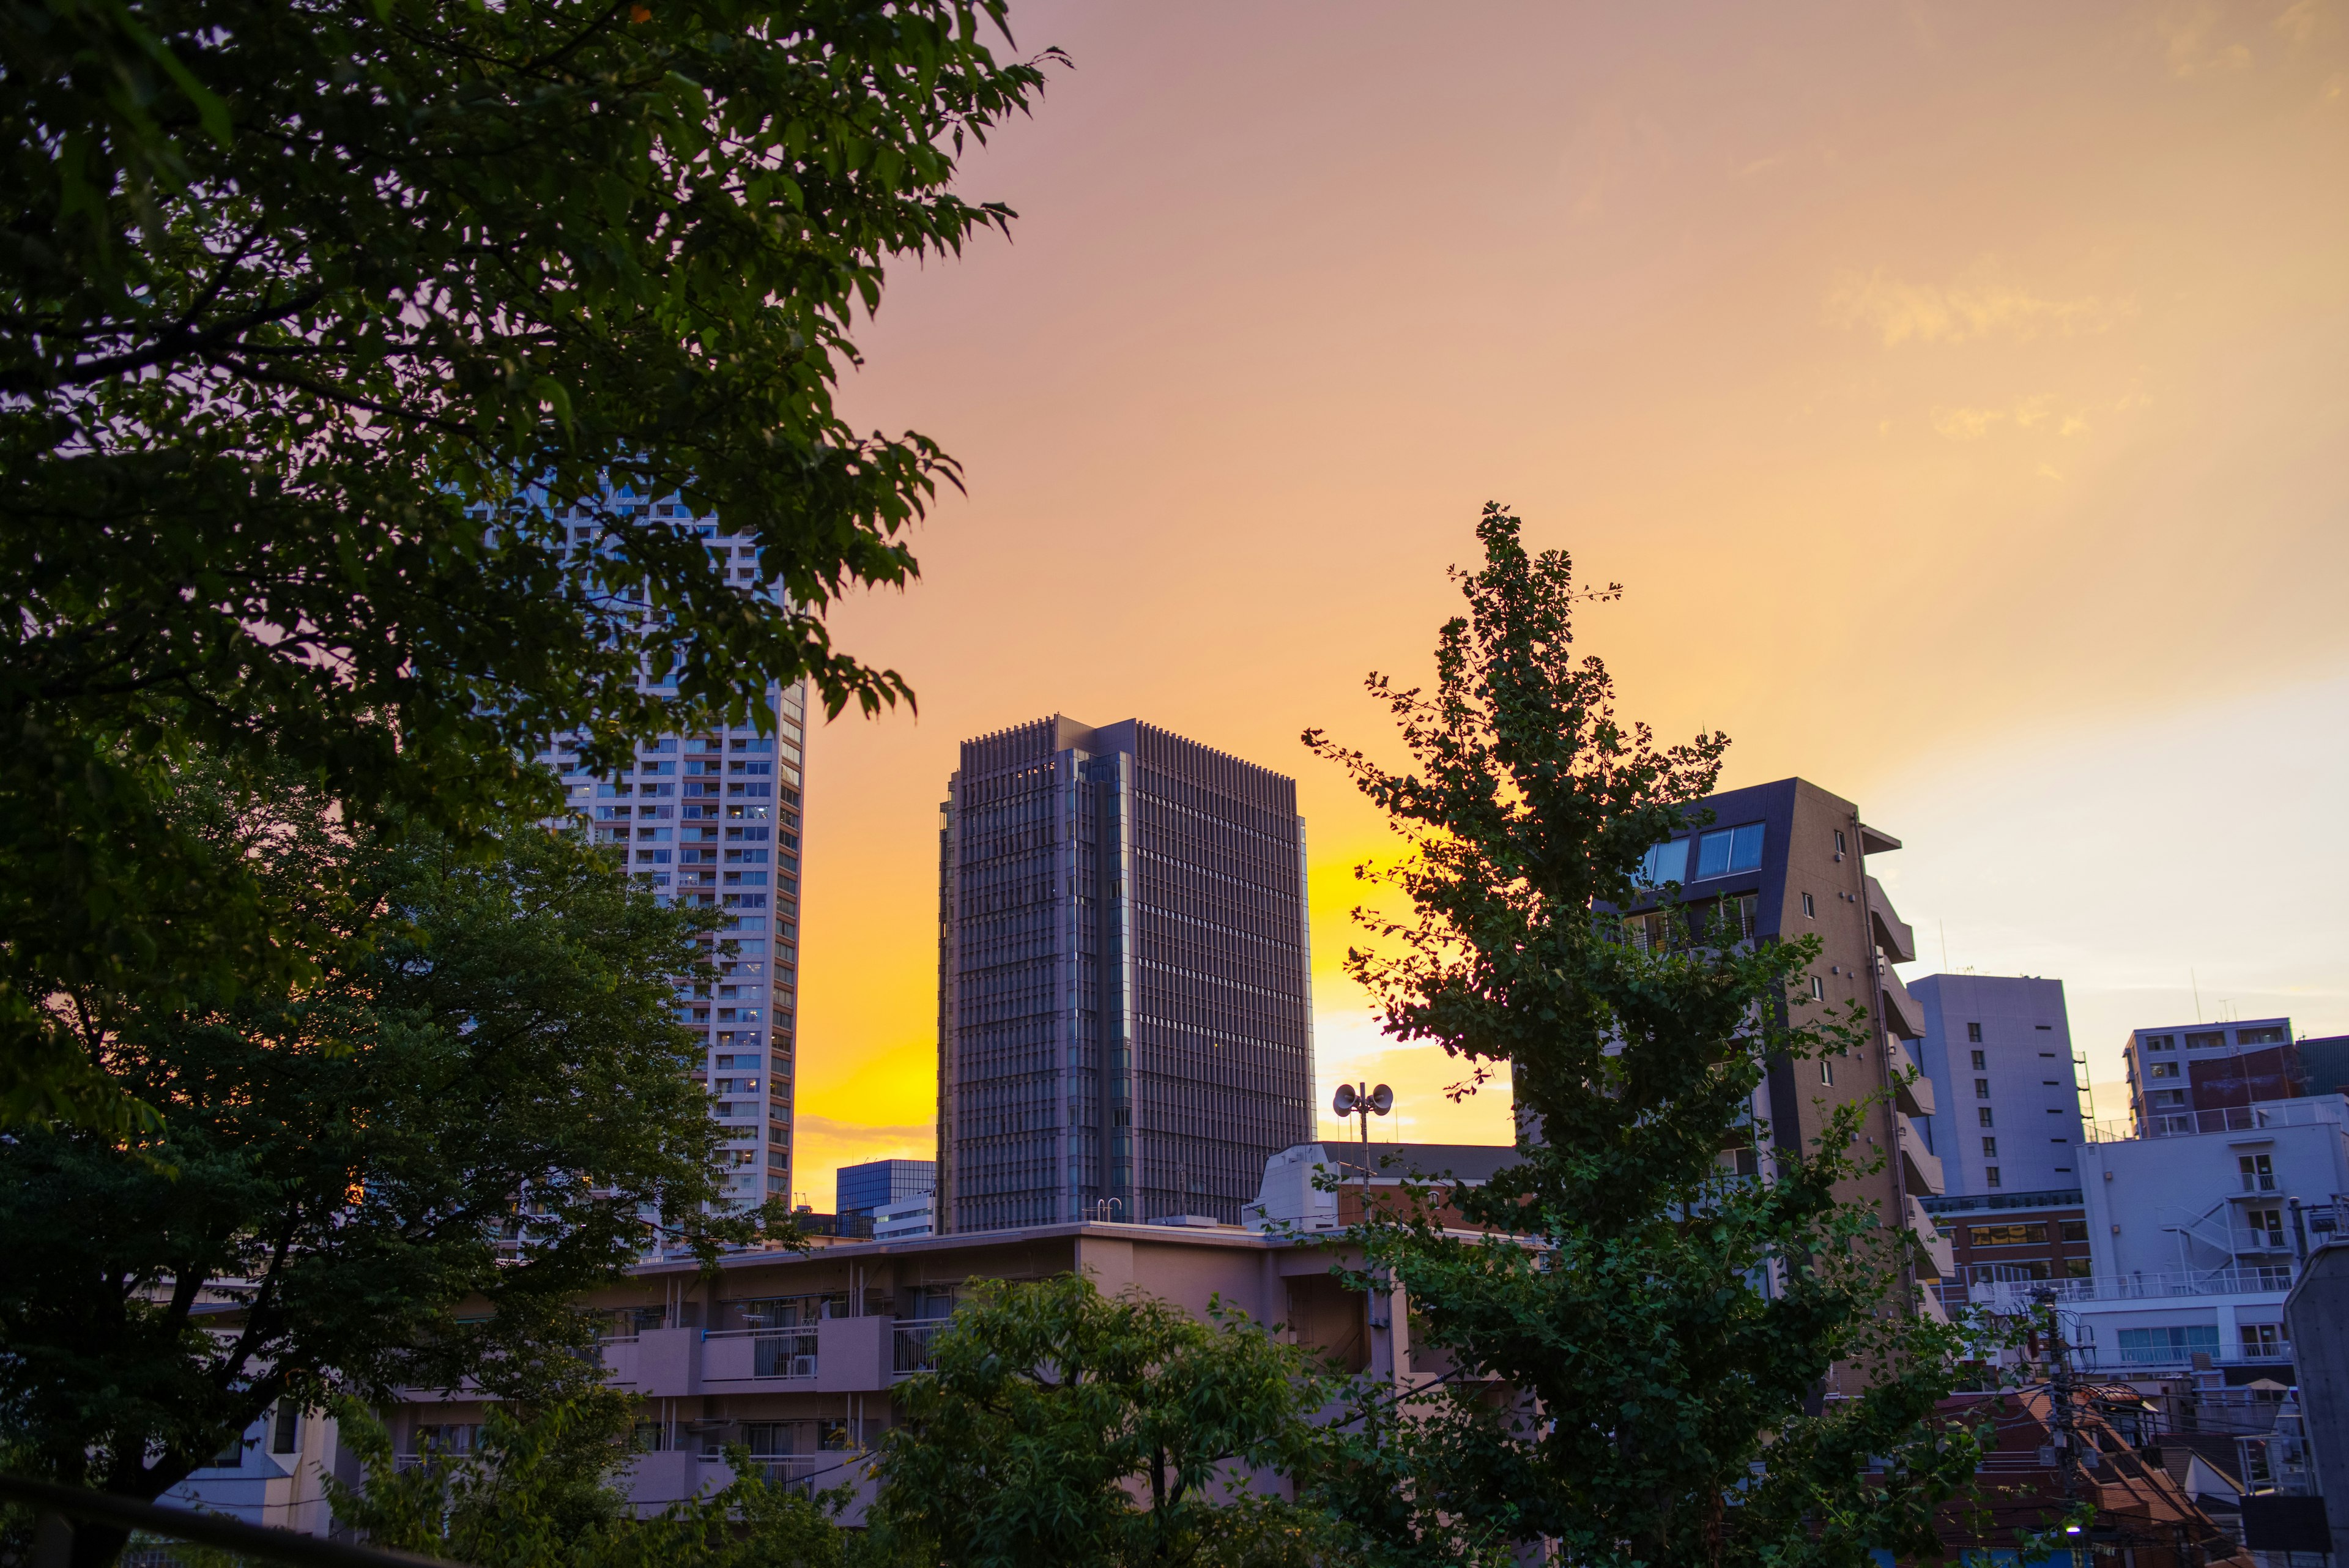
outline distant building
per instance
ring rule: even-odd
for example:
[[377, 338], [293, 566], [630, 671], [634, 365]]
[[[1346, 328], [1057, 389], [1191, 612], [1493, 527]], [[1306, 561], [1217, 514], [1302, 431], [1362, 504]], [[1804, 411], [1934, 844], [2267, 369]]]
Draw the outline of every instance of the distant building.
[[836, 1211], [842, 1214], [856, 1213], [874, 1214], [884, 1207], [928, 1195], [936, 1187], [936, 1166], [934, 1160], [892, 1158], [838, 1168], [836, 1174]]
[[2083, 1190], [2074, 1188], [1940, 1196], [1920, 1200], [1951, 1247], [1953, 1270], [1940, 1283], [1944, 1306], [1964, 1306], [1992, 1287], [2088, 1278], [2094, 1272]]
[[[698, 734], [666, 734], [639, 742], [631, 766], [607, 778], [585, 773], [573, 735], [557, 735], [537, 759], [564, 775], [564, 813], [665, 903], [712, 911], [719, 920], [711, 979], [678, 982], [676, 1018], [692, 1033], [696, 1079], [711, 1096], [711, 1114], [725, 1133], [726, 1199], [740, 1206], [789, 1197], [792, 1189], [793, 1097], [807, 684], [769, 688], [761, 701], [765, 733], [753, 722]], [[725, 576], [746, 597], [781, 601], [783, 585], [764, 574], [755, 539], [730, 533], [676, 497], [657, 501], [623, 490], [607, 501], [615, 513], [698, 539]], [[564, 524], [570, 545], [586, 546], [605, 537], [604, 522], [575, 506]], [[660, 692], [673, 685], [673, 674], [639, 676], [639, 689]]]
[[2175, 1025], [2133, 1031], [2124, 1051], [2133, 1128], [2139, 1137], [2221, 1129], [2251, 1105], [2295, 1097], [2306, 1091], [2288, 1016], [2220, 1024]]
[[1295, 1145], [1267, 1158], [1258, 1195], [1245, 1211], [1247, 1227], [1294, 1234], [1342, 1230], [1362, 1220], [1369, 1193], [1381, 1210], [1405, 1181], [1433, 1189], [1478, 1186], [1520, 1158], [1516, 1146], [1402, 1143], [1361, 1144], [1337, 1139]]
[[2303, 1038], [2296, 1043], [2302, 1093], [2313, 1096], [2349, 1094], [2349, 1034], [2337, 1036]]
[[1301, 823], [1293, 780], [1135, 720], [1093, 728], [1057, 715], [965, 742], [941, 812], [937, 1230], [944, 1235], [1097, 1219], [1141, 1220], [1191, 1214], [1235, 1224], [1257, 1194], [1266, 1157], [1311, 1136], [1313, 1071]]
[[[2329, 1096], [2262, 1103], [2204, 1116], [2231, 1125], [2088, 1143], [2081, 1151], [2082, 1194], [2093, 1268], [2088, 1277], [2054, 1280], [2057, 1299], [2077, 1315], [2083, 1358], [2095, 1369], [2133, 1377], [2184, 1373], [2202, 1355], [2233, 1381], [2265, 1376], [2289, 1385], [2291, 1345], [2283, 1326], [2283, 1301], [2312, 1241], [2333, 1233], [2349, 1186], [2349, 1099]], [[1976, 1282], [1971, 1299], [1997, 1310], [2021, 1312], [2039, 1285], [2026, 1281]]]
[[1937, 1110], [1926, 1122], [1935, 1152], [1941, 1159], [1948, 1197], [2004, 1192], [2043, 1193], [2079, 1188], [2077, 1153], [2085, 1134], [2062, 982], [2042, 978], [1938, 973], [1908, 982], [1923, 1011], [1922, 1068], [1933, 1084]]
[[933, 1192], [926, 1191], [879, 1207], [872, 1211], [873, 1239], [883, 1241], [907, 1239], [933, 1234], [935, 1231], [935, 1200]]

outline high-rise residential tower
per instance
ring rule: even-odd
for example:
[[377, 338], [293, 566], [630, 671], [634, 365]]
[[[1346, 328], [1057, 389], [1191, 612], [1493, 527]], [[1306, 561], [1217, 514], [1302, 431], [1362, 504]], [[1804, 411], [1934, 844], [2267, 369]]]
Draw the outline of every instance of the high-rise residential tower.
[[1268, 1155], [1311, 1137], [1313, 1079], [1302, 830], [1293, 780], [1134, 720], [1095, 729], [1056, 715], [965, 742], [941, 812], [937, 1229], [973, 1231], [1101, 1217], [1133, 1220], [1196, 1214], [1236, 1223], [1257, 1195]]
[[[715, 980], [680, 982], [678, 1016], [702, 1040], [702, 1081], [712, 1096], [712, 1113], [728, 1130], [729, 1199], [746, 1203], [791, 1196], [800, 851], [804, 798], [805, 687], [770, 688], [770, 722], [695, 734], [667, 734], [641, 743], [633, 767], [623, 776], [601, 779], [584, 774], [562, 737], [540, 758], [564, 772], [571, 810], [585, 820], [595, 841], [618, 846], [633, 877], [676, 903], [719, 910], [723, 926], [714, 938]], [[609, 507], [674, 524], [698, 536], [746, 594], [778, 596], [780, 586], [761, 580], [754, 543], [727, 535], [678, 502], [638, 501], [622, 493]], [[585, 544], [602, 524], [590, 521], [573, 525]], [[647, 674], [644, 686], [659, 691], [662, 679]]]

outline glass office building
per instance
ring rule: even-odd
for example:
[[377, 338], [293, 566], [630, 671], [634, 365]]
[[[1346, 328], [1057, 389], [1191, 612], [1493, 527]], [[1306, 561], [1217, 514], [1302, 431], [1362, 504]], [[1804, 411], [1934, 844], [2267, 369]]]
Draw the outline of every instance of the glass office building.
[[1134, 720], [1096, 729], [1057, 716], [964, 742], [940, 818], [938, 1230], [969, 1231], [1081, 1220], [1143, 1220], [1194, 1215], [1236, 1223], [1259, 1189], [1267, 1157], [1312, 1136], [1312, 1059], [1302, 831], [1293, 780]]

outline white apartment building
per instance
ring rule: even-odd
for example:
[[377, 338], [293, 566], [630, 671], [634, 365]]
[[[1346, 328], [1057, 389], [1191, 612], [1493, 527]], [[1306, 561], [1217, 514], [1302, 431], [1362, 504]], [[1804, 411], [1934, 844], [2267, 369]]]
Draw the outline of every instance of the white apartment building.
[[2081, 1177], [2094, 1272], [2088, 1278], [1975, 1285], [1975, 1300], [2005, 1310], [2021, 1310], [2037, 1289], [2052, 1289], [2068, 1317], [2088, 1366], [2123, 1376], [2186, 1371], [2201, 1354], [2218, 1367], [2289, 1359], [2282, 1305], [2312, 1239], [2331, 1234], [2349, 1196], [2349, 1098], [2336, 1095], [2258, 1104], [2208, 1119], [2209, 1128], [2135, 1137], [2094, 1138], [2081, 1149]]

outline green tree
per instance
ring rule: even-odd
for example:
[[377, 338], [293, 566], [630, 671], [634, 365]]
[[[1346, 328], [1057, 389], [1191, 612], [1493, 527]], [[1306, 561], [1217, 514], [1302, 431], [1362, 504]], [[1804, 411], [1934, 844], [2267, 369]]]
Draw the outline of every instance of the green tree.
[[[831, 713], [909, 696], [904, 681], [833, 649], [821, 616], [841, 593], [915, 574], [905, 535], [954, 463], [924, 436], [858, 434], [835, 411], [832, 384], [892, 259], [947, 254], [1012, 214], [950, 190], [961, 149], [1029, 106], [1043, 81], [1038, 63], [998, 61], [983, 34], [1004, 24], [1004, 0], [554, 0], [456, 7], [416, 0], [30, 0], [0, 12], [0, 1116], [129, 1127], [138, 1118], [47, 1003], [60, 988], [143, 989], [166, 1006], [240, 979], [282, 985], [303, 958], [247, 869], [172, 826], [169, 768], [189, 744], [302, 769], [357, 823], [407, 816], [459, 829], [553, 797], [525, 758], [547, 735], [574, 732], [599, 768], [619, 764], [634, 736], [755, 713], [769, 684], [812, 677]], [[699, 542], [649, 514], [675, 497], [754, 541], [773, 599], [744, 595]], [[646, 667], [675, 674], [674, 688], [637, 689]]]
[[1219, 1312], [1204, 1323], [1166, 1303], [1133, 1295], [1105, 1298], [1086, 1280], [1067, 1276], [1030, 1282], [982, 1282], [933, 1343], [933, 1367], [897, 1388], [898, 1423], [885, 1435], [875, 1471], [883, 1483], [874, 1527], [896, 1551], [951, 1568], [1032, 1568], [1036, 1564], [1282, 1564], [1313, 1560], [1330, 1535], [1318, 1513], [1246, 1491], [1251, 1469], [1301, 1469], [1310, 1466], [1319, 1439], [1307, 1418], [1326, 1398], [1327, 1386], [1298, 1347], [1281, 1343], [1240, 1314]]
[[[1933, 1556], [1932, 1511], [1971, 1480], [1977, 1441], [1935, 1417], [1961, 1345], [1950, 1328], [1914, 1313], [1902, 1266], [1911, 1240], [1844, 1193], [1862, 1169], [1860, 1107], [1838, 1110], [1816, 1147], [1777, 1151], [1775, 1173], [1740, 1175], [1733, 1150], [1769, 1141], [1750, 1110], [1771, 1059], [1872, 1048], [1862, 1016], [1806, 1018], [1805, 978], [1817, 943], [1744, 941], [1733, 913], [1634, 885], [1645, 850], [1691, 827], [1728, 742], [1718, 733], [1660, 750], [1648, 729], [1619, 721], [1609, 671], [1574, 650], [1571, 619], [1578, 596], [1565, 553], [1528, 554], [1516, 518], [1488, 505], [1479, 524], [1484, 566], [1454, 573], [1468, 610], [1442, 628], [1432, 692], [1369, 681], [1397, 720], [1412, 765], [1399, 773], [1308, 731], [1307, 744], [1340, 765], [1413, 846], [1393, 876], [1412, 915], [1371, 925], [1389, 951], [1352, 950], [1348, 969], [1381, 996], [1386, 1032], [1402, 1041], [1433, 1041], [1471, 1064], [1472, 1084], [1506, 1062], [1519, 1113], [1538, 1128], [1513, 1167], [1453, 1199], [1484, 1238], [1447, 1234], [1426, 1210], [1376, 1219], [1363, 1231], [1370, 1270], [1407, 1290], [1417, 1340], [1457, 1364], [1444, 1392], [1401, 1407], [1365, 1389], [1355, 1465], [1328, 1480], [1328, 1500], [1402, 1561], [1486, 1560], [1541, 1537], [1587, 1565], [1863, 1564], [1871, 1548]], [[1615, 912], [1659, 897], [1671, 934], [1636, 941]], [[1823, 1404], [1822, 1382], [1839, 1362], [1866, 1372], [1864, 1393]]]
[[[507, 830], [487, 859], [419, 829], [389, 846], [356, 842], [326, 822], [316, 794], [293, 787], [256, 799], [187, 779], [183, 827], [216, 854], [247, 859], [275, 898], [325, 933], [318, 979], [270, 995], [252, 989], [167, 1013], [131, 1010], [99, 1057], [106, 1071], [159, 1111], [160, 1132], [132, 1146], [88, 1130], [26, 1128], [0, 1137], [0, 1408], [17, 1454], [57, 1480], [149, 1500], [179, 1482], [282, 1398], [312, 1405], [336, 1393], [380, 1400], [396, 1386], [453, 1386], [464, 1376], [525, 1396], [575, 1377], [589, 1326], [569, 1303], [634, 1261], [656, 1234], [707, 1252], [760, 1230], [757, 1216], [709, 1217], [722, 1194], [717, 1138], [667, 976], [701, 972], [698, 914], [665, 908], [584, 842], [524, 825]], [[98, 1568], [120, 1546], [120, 1532], [86, 1525], [77, 1537], [77, 1568]]]
[[388, 1433], [361, 1407], [342, 1411], [342, 1439], [360, 1456], [363, 1474], [357, 1486], [324, 1475], [321, 1482], [337, 1521], [360, 1532], [373, 1544], [490, 1568], [885, 1568], [868, 1542], [843, 1530], [836, 1521], [852, 1489], [812, 1493], [770, 1480], [746, 1452], [735, 1450], [729, 1484], [640, 1520], [626, 1499], [625, 1478], [634, 1401], [605, 1391], [566, 1393], [551, 1400], [491, 1407], [473, 1453], [422, 1456], [426, 1462], [402, 1469], [393, 1454]]

